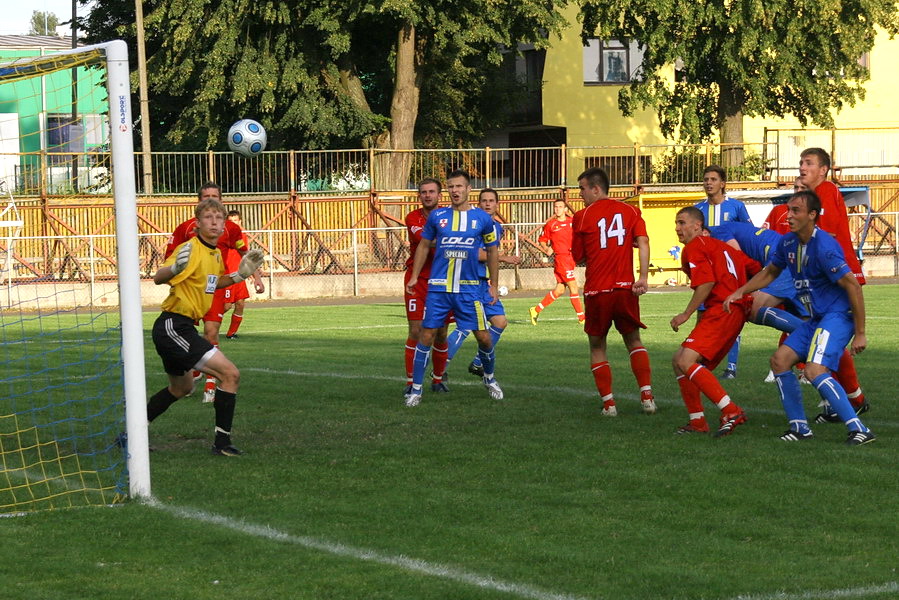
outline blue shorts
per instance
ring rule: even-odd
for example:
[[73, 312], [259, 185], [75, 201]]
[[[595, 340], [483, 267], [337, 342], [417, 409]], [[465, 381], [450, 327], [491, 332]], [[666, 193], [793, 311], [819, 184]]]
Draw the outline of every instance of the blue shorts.
[[445, 324], [447, 316], [452, 312], [458, 328], [472, 330], [487, 330], [489, 325], [484, 303], [481, 298], [480, 288], [476, 287], [469, 292], [453, 293], [429, 290], [427, 297], [422, 324], [422, 328], [435, 329], [441, 327]]
[[838, 368], [841, 356], [854, 334], [854, 322], [851, 314], [843, 312], [833, 312], [805, 321], [802, 325], [789, 335], [784, 344], [794, 350], [802, 361], [820, 364], [835, 372]]
[[793, 280], [788, 270], [784, 270], [772, 283], [760, 290], [761, 291], [781, 299], [786, 309], [791, 313], [800, 318], [806, 318], [810, 316], [803, 304], [798, 300]]
[[489, 292], [489, 283], [485, 282], [482, 282], [481, 290], [483, 307], [488, 320], [496, 316], [505, 316], [505, 312], [502, 303], [499, 299], [493, 304], [491, 306], [492, 299]]

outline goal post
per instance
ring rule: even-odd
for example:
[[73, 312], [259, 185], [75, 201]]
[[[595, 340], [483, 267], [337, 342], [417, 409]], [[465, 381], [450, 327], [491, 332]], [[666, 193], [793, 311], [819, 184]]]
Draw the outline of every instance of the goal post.
[[[11, 292], [0, 310], [0, 393], [0, 513], [115, 502], [126, 496], [149, 499], [151, 493], [147, 423], [138, 226], [127, 43], [118, 40], [34, 57], [0, 59], [0, 179], [18, 201], [22, 232], [7, 277]], [[59, 196], [74, 223], [102, 221], [109, 235], [98, 235], [96, 225], [85, 226], [83, 236], [70, 224], [48, 228], [47, 222], [61, 217], [41, 214], [40, 200], [48, 195]], [[98, 198], [108, 197], [111, 189], [114, 209], [105, 221], [92, 216]], [[97, 253], [106, 259], [104, 286], [94, 286]], [[77, 248], [90, 245], [90, 259], [78, 253]], [[127, 432], [127, 444], [117, 443], [123, 430]], [[115, 245], [95, 251], [95, 244]], [[74, 264], [76, 273], [62, 273]]]

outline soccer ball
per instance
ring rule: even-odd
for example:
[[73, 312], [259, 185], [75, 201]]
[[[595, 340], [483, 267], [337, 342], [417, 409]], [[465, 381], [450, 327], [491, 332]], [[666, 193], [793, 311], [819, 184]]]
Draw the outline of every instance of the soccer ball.
[[505, 286], [499, 286], [498, 291], [498, 295], [501, 296], [506, 296], [508, 293], [508, 288]]
[[677, 286], [678, 284], [677, 279], [673, 277], [667, 280], [666, 283], [669, 286]]
[[265, 130], [261, 124], [254, 120], [250, 119], [242, 119], [233, 124], [229, 130], [228, 135], [228, 144], [230, 149], [234, 152], [246, 157], [251, 158], [257, 156], [265, 149], [267, 141], [267, 135]]

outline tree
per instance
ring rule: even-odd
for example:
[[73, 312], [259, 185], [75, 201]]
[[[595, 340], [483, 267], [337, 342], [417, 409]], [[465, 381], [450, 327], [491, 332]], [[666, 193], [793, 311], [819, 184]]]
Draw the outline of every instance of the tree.
[[[863, 98], [868, 71], [858, 60], [873, 47], [877, 26], [894, 35], [899, 27], [897, 0], [711, 0], [700, 2], [690, 0], [581, 0], [582, 38], [621, 39], [637, 40], [646, 50], [636, 78], [619, 93], [619, 107], [626, 116], [641, 108], [656, 108], [663, 134], [689, 141], [707, 141], [717, 129], [722, 143], [742, 143], [742, 116], [794, 116], [805, 126], [810, 122], [821, 127], [833, 127], [832, 111]], [[736, 153], [724, 163], [739, 164], [742, 151]], [[674, 65], [678, 66], [674, 80], [670, 77]]]
[[[501, 119], [494, 107], [479, 118], [471, 118], [488, 90], [509, 89], [508, 85], [493, 86], [500, 77], [503, 50], [524, 41], [545, 47], [549, 32], [558, 31], [565, 23], [558, 9], [567, 0], [524, 0], [514, 3], [485, 0], [434, 0], [430, 2], [397, 2], [382, 0], [348, 0], [331, 4], [314, 0], [223, 0], [213, 3], [203, 0], [148, 0], [144, 3], [150, 96], [153, 111], [165, 110], [162, 125], [170, 145], [194, 141], [213, 148], [223, 147], [223, 130], [240, 115], [258, 119], [268, 128], [275, 147], [340, 147], [365, 145], [391, 149], [412, 149], [417, 132], [420, 139], [470, 139]], [[90, 39], [96, 40], [113, 35], [133, 38], [133, 12], [126, 7], [133, 0], [98, 0], [85, 25]], [[390, 157], [386, 185], [405, 185], [409, 166], [400, 153]], [[439, 132], [418, 125], [434, 116], [451, 127]]]
[[35, 10], [32, 13], [28, 35], [45, 35], [56, 36], [56, 28], [59, 24], [59, 20], [55, 14], [51, 12], [44, 12]]

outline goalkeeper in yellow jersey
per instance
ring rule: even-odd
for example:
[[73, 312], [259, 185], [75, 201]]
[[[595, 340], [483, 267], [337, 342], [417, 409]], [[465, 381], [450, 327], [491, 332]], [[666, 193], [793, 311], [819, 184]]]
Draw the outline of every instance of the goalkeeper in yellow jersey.
[[219, 350], [197, 332], [196, 323], [209, 309], [216, 289], [226, 287], [250, 277], [262, 263], [263, 255], [260, 250], [251, 250], [244, 256], [236, 272], [225, 275], [222, 255], [216, 244], [224, 230], [227, 213], [222, 203], [216, 199], [206, 199], [197, 204], [195, 211], [198, 235], [178, 246], [153, 277], [154, 283], [171, 285], [169, 295], [162, 304], [162, 312], [154, 324], [152, 332], [153, 341], [169, 379], [169, 384], [150, 398], [147, 409], [150, 423], [175, 402], [191, 393], [194, 383], [192, 370], [199, 370], [218, 379], [219, 384], [215, 391], [215, 436], [212, 454], [234, 457], [242, 453], [231, 443], [231, 432], [240, 375], [235, 365]]

